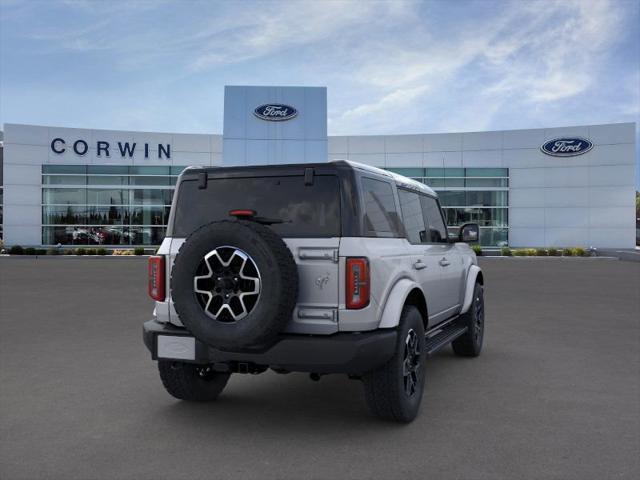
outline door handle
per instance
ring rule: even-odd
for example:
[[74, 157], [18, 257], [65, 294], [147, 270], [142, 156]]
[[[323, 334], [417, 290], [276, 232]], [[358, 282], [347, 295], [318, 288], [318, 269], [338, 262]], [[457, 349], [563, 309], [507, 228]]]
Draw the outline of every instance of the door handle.
[[413, 267], [414, 269], [419, 270], [426, 268], [427, 268], [427, 264], [423, 263], [422, 260], [416, 260], [418, 261], [414, 262]]
[[444, 267], [445, 267], [451, 264], [450, 263], [444, 256], [439, 262], [440, 265]]

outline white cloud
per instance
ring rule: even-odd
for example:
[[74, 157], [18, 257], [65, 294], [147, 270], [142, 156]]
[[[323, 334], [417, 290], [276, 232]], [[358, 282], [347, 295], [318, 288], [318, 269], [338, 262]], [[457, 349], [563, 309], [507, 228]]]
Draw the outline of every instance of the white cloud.
[[394, 91], [388, 94], [375, 103], [364, 104], [359, 106], [344, 113], [344, 117], [365, 115], [384, 110], [389, 107], [395, 107], [407, 104], [425, 92], [428, 88], [428, 86], [421, 86], [419, 87], [400, 89]]
[[199, 41], [204, 41], [204, 46], [201, 51], [191, 63], [191, 67], [198, 70], [260, 58], [284, 50], [290, 50], [300, 46], [311, 45], [321, 42], [329, 45], [344, 35], [349, 35], [350, 30], [384, 18], [400, 18], [406, 15], [405, 2], [380, 3], [372, 2], [329, 1], [331, 2], [295, 2], [267, 4], [273, 8], [235, 11], [221, 19], [226, 28], [222, 30], [215, 27], [205, 29], [197, 34]]
[[[193, 2], [183, 9], [183, 3], [159, 2], [99, 2], [88, 0], [71, 0], [51, 6], [50, 17], [41, 17], [39, 3], [23, 3], [11, 8], [12, 18], [20, 17], [26, 27], [17, 35], [39, 54], [54, 53], [64, 59], [99, 60], [102, 69], [126, 74], [126, 82], [111, 89], [151, 87], [142, 101], [138, 91], [131, 95], [132, 109], [145, 110], [147, 102], [154, 116], [132, 115], [136, 123], [152, 122], [159, 116], [173, 116], [190, 97], [198, 97], [191, 107], [212, 100], [210, 92], [221, 90], [222, 83], [327, 85], [329, 89], [329, 125], [331, 134], [408, 132], [494, 129], [496, 120], [526, 118], [530, 127], [539, 118], [546, 122], [566, 118], [566, 105], [583, 114], [574, 104], [601, 105], [608, 101], [613, 122], [638, 112], [638, 61], [631, 58], [625, 72], [604, 87], [610, 91], [618, 87], [620, 100], [612, 95], [595, 103], [593, 91], [602, 88], [610, 56], [618, 40], [637, 30], [638, 8], [636, 4], [604, 0], [566, 0], [502, 2], [407, 2], [393, 1]], [[209, 106], [197, 114], [201, 124], [213, 115]], [[566, 121], [573, 123], [592, 121], [590, 116]]]
[[[381, 63], [375, 50], [361, 53], [360, 66], [353, 76], [358, 83], [368, 87], [370, 98], [362, 103], [349, 106], [335, 116], [331, 125], [339, 131], [359, 131], [371, 125], [366, 116], [388, 107], [390, 98], [396, 100], [396, 106], [416, 107], [410, 102], [437, 103], [438, 97], [451, 96], [452, 85], [467, 84], [474, 90], [460, 110], [470, 114], [452, 111], [445, 122], [451, 128], [454, 119], [461, 120], [456, 129], [485, 128], [503, 104], [514, 101], [539, 106], [546, 103], [565, 100], [588, 91], [597, 77], [599, 65], [604, 61], [603, 54], [618, 37], [625, 20], [617, 5], [606, 0], [592, 1], [575, 0], [546, 2], [519, 2], [507, 5], [497, 16], [491, 15], [476, 19], [446, 38], [436, 38], [418, 24], [409, 25], [411, 42], [390, 42], [383, 49], [389, 61]], [[407, 49], [407, 44], [420, 44], [421, 48]], [[474, 83], [464, 77], [469, 74], [477, 78]]]
[[603, 0], [594, 2], [575, 1], [552, 4], [553, 8], [538, 9], [532, 10], [528, 5], [524, 10], [525, 20], [521, 26], [512, 27], [515, 32], [497, 38], [490, 45], [486, 57], [490, 62], [488, 69], [501, 76], [501, 80], [486, 88], [486, 94], [503, 95], [518, 94], [534, 102], [554, 101], [576, 95], [586, 90], [594, 77], [593, 70], [601, 50], [615, 38], [622, 19], [619, 13], [609, 2]]

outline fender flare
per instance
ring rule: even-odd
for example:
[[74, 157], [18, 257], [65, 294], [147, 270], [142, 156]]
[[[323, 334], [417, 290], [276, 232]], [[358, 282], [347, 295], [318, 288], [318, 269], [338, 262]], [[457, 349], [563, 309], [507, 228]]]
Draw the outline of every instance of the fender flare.
[[466, 313], [469, 309], [471, 305], [473, 298], [473, 294], [477, 277], [479, 274], [482, 280], [482, 272], [479, 266], [475, 265], [471, 265], [468, 272], [467, 277], [463, 305], [461, 309], [460, 314]]
[[393, 287], [387, 298], [378, 328], [394, 328], [398, 326], [403, 307], [408, 296], [411, 291], [416, 288], [420, 290], [424, 294], [419, 284], [407, 278], [401, 278]]

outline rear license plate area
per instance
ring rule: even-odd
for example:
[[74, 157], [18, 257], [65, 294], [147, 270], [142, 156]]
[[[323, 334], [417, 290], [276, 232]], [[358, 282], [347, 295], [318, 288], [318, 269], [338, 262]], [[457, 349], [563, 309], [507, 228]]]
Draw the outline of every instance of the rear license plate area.
[[157, 357], [165, 359], [191, 360], [195, 360], [195, 337], [181, 336], [157, 335]]

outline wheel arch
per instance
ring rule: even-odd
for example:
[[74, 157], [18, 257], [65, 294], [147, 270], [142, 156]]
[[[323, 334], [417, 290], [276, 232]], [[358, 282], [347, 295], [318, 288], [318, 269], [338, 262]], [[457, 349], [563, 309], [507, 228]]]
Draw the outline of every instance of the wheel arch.
[[476, 282], [484, 286], [484, 279], [482, 271], [479, 266], [475, 265], [471, 265], [468, 272], [465, 287], [465, 293], [464, 298], [463, 305], [460, 312], [462, 314], [466, 313], [469, 309], [472, 302], [474, 289]]
[[405, 301], [404, 305], [412, 305], [416, 307], [420, 312], [423, 318], [423, 324], [426, 332], [428, 325], [428, 312], [426, 300], [424, 295], [422, 291], [418, 288], [413, 288], [409, 293]]
[[418, 309], [423, 317], [424, 326], [426, 331], [428, 323], [428, 312], [426, 298], [419, 284], [409, 279], [405, 278], [400, 280], [395, 284], [387, 298], [378, 328], [394, 328], [398, 326], [403, 307], [404, 309], [405, 305], [413, 305]]

